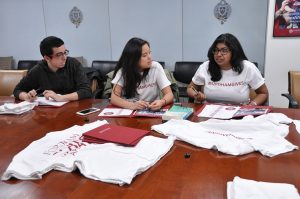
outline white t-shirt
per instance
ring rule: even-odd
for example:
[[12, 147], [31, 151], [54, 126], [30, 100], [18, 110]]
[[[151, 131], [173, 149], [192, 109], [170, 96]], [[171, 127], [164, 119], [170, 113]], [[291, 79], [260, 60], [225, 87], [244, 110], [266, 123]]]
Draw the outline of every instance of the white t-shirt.
[[284, 138], [289, 134], [289, 126], [286, 124], [290, 124], [293, 120], [281, 113], [267, 113], [269, 114], [262, 115], [255, 118], [251, 116], [244, 117], [242, 120], [224, 120], [212, 119], [202, 122], [193, 122], [186, 120], [176, 120], [172, 119], [165, 123], [157, 125], [153, 125], [151, 129], [167, 136], [174, 136], [178, 139], [199, 147], [210, 149], [215, 149], [224, 153], [234, 155], [243, 155], [254, 151], [258, 151], [265, 156], [272, 157], [287, 152], [298, 149], [298, 146], [294, 145]]
[[[141, 83], [138, 87], [137, 90], [138, 95], [131, 99], [136, 101], [138, 100], [142, 100], [151, 102], [159, 98], [160, 91], [166, 87], [171, 85], [170, 81], [168, 80], [162, 67], [158, 62], [153, 61], [147, 76], [146, 77]], [[117, 73], [114, 79], [112, 80], [112, 84], [117, 84], [121, 86], [122, 87], [124, 87], [124, 80], [122, 75], [121, 68]]]
[[236, 104], [245, 103], [249, 102], [249, 98], [250, 88], [256, 90], [265, 83], [264, 79], [261, 74], [257, 67], [252, 63], [244, 59], [243, 63], [244, 67], [242, 72], [243, 73], [239, 74], [231, 69], [229, 70], [222, 70], [222, 77], [219, 81], [215, 82], [211, 81], [211, 76], [208, 71], [209, 61], [204, 62], [198, 69], [192, 79], [193, 83], [197, 85], [204, 85], [204, 93], [206, 96], [208, 102], [220, 102], [232, 104]]
[[107, 121], [103, 120], [79, 126], [77, 125], [61, 131], [51, 132], [42, 138], [33, 142], [27, 147], [15, 156], [2, 176], [1, 180], [7, 180], [13, 177], [24, 180], [33, 179], [41, 179], [42, 175], [52, 170], [57, 170], [67, 172], [71, 172], [77, 169], [86, 177], [92, 179], [121, 185], [126, 184], [130, 184], [135, 176], [147, 170], [157, 162], [170, 150], [174, 143], [174, 138], [167, 138], [167, 139], [151, 136], [144, 136], [135, 147], [128, 147], [112, 143], [98, 144], [91, 144], [84, 142], [80, 139], [83, 133], [107, 123]]

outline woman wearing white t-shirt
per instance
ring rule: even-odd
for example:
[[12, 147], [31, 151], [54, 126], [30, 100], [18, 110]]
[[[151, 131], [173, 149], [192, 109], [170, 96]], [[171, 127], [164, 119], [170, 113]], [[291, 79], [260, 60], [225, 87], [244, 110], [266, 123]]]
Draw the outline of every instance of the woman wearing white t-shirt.
[[[113, 75], [112, 85], [114, 84], [111, 95], [111, 103], [120, 107], [135, 110], [149, 108], [152, 110], [158, 110], [163, 106], [173, 102], [173, 94], [170, 87], [171, 83], [167, 78], [162, 67], [158, 62], [152, 61], [150, 46], [148, 42], [139, 38], [132, 38], [127, 43], [124, 48]], [[160, 92], [163, 92], [163, 98], [160, 100]]]
[[[236, 37], [231, 34], [227, 33], [218, 36], [208, 51], [208, 56], [209, 60], [200, 65], [187, 89], [188, 96], [200, 101], [224, 103], [227, 104], [239, 104], [262, 105], [268, 100], [268, 90], [263, 77], [260, 72], [254, 64], [248, 61], [240, 43]], [[249, 97], [250, 88], [255, 90], [257, 95], [251, 102]]]

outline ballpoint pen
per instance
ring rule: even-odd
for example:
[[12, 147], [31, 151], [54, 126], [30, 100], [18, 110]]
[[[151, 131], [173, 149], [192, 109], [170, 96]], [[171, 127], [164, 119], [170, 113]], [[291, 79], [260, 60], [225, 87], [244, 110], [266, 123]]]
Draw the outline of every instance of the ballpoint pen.
[[39, 88], [37, 89], [36, 90], [37, 96], [43, 96], [43, 91], [45, 91], [40, 88]]
[[195, 89], [197, 88], [195, 88], [192, 86], [191, 85], [192, 90], [197, 93], [199, 92]]

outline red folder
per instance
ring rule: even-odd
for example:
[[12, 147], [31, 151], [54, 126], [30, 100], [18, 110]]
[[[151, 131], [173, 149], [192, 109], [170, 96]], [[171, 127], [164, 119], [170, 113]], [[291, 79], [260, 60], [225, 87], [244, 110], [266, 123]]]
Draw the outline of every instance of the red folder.
[[83, 141], [95, 143], [103, 143], [110, 142], [127, 145], [132, 146], [136, 145], [139, 141], [141, 139], [146, 135], [150, 133], [148, 132], [150, 131], [133, 128], [109, 124], [105, 124], [101, 126], [91, 130], [83, 134]]

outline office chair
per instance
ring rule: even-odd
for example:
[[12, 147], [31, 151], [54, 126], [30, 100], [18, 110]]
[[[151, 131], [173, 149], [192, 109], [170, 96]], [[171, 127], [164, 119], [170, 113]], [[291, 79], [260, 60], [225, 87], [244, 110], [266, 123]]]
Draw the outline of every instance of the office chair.
[[106, 74], [107, 74], [115, 69], [117, 62], [118, 61], [108, 61], [98, 60], [94, 60], [92, 63], [92, 68], [94, 68], [98, 70], [103, 79], [105, 79]]
[[104, 88], [106, 84], [107, 78], [107, 74], [114, 70], [116, 66], [117, 62], [118, 61], [114, 61], [98, 60], [94, 60], [92, 63], [92, 68], [97, 70], [99, 73], [101, 80], [101, 84], [98, 85], [98, 88], [94, 93], [95, 98], [102, 98]]
[[27, 73], [27, 70], [0, 70], [0, 96], [11, 96], [13, 93], [13, 89], [14, 91], [15, 87], [20, 81]]
[[19, 60], [17, 68], [19, 70], [28, 70], [28, 71], [36, 65], [38, 65], [36, 64], [40, 61], [38, 60]]
[[80, 62], [83, 67], [85, 67], [84, 64], [84, 60], [83, 56], [77, 56], [79, 57], [74, 57], [76, 60]]
[[12, 68], [13, 57], [11, 56], [7, 56], [9, 57], [0, 57], [0, 69], [7, 70], [11, 70]]
[[189, 84], [191, 82], [192, 78], [196, 72], [198, 68], [203, 62], [197, 62], [183, 61], [181, 62], [176, 62], [173, 74], [177, 82], [179, 82], [179, 88], [178, 86], [179, 92], [179, 97], [188, 98], [187, 91], [187, 84]]
[[289, 71], [288, 74], [288, 92], [290, 93], [286, 93], [280, 94], [285, 97], [289, 100], [289, 108], [300, 108], [299, 104], [300, 100], [300, 86], [299, 88], [300, 82], [300, 71]]

